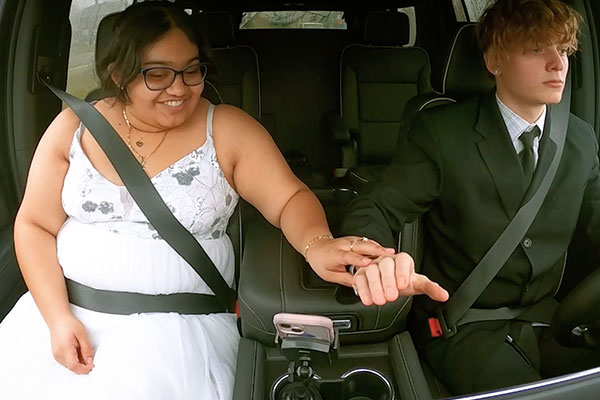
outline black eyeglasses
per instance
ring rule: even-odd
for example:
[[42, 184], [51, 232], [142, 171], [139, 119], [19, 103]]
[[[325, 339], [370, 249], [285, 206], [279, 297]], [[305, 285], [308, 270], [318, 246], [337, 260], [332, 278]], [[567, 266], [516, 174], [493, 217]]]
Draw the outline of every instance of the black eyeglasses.
[[148, 89], [154, 91], [162, 90], [166, 89], [172, 85], [178, 75], [181, 75], [184, 84], [188, 86], [196, 86], [201, 84], [205, 79], [207, 71], [207, 64], [195, 64], [181, 70], [177, 70], [167, 67], [152, 67], [140, 70]]

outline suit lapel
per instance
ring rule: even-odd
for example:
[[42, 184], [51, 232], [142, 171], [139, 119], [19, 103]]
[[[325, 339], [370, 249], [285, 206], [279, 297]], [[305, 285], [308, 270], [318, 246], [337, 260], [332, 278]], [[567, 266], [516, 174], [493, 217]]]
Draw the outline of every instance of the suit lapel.
[[530, 185], [525, 194], [522, 204], [525, 204], [535, 193], [547, 171], [552, 161], [557, 149], [557, 145], [550, 137], [550, 108], [548, 108], [544, 125], [544, 132], [541, 138], [538, 155], [539, 154], [538, 162]]
[[482, 99], [477, 122], [474, 129], [481, 135], [481, 139], [476, 143], [481, 155], [494, 181], [508, 217], [512, 218], [518, 209], [523, 198], [523, 173], [514, 148], [499, 110], [493, 93]]

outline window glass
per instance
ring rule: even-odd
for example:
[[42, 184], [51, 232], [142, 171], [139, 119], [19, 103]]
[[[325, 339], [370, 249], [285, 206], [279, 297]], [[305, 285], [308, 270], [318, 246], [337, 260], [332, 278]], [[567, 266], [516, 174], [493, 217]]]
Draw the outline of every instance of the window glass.
[[68, 69], [67, 90], [70, 93], [80, 98], [85, 98], [88, 93], [94, 89], [99, 87], [99, 82], [95, 72], [95, 52], [96, 34], [98, 26], [102, 18], [106, 15], [123, 10], [134, 1], [132, 0], [73, 0], [71, 5], [70, 18], [72, 29], [72, 35]]
[[465, 5], [468, 13], [469, 21], [477, 21], [482, 14], [485, 10], [494, 0], [464, 0]]
[[240, 25], [240, 29], [339, 29], [346, 30], [347, 26], [343, 18], [343, 12], [339, 11], [264, 11], [262, 12], [247, 12], [243, 13]]
[[453, 7], [455, 12], [456, 20], [460, 22], [467, 22], [467, 18], [465, 13], [464, 6], [462, 0], [452, 0]]

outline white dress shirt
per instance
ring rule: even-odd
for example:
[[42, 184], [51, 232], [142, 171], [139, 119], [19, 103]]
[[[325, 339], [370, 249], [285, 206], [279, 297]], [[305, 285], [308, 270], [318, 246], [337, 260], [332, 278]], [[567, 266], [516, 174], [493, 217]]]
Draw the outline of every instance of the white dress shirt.
[[517, 154], [519, 154], [524, 148], [524, 144], [518, 139], [523, 132], [530, 131], [536, 124], [540, 130], [540, 135], [534, 139], [533, 146], [536, 167], [539, 157], [539, 145], [541, 137], [544, 131], [544, 126], [547, 107], [546, 105], [543, 111], [539, 118], [531, 124], [525, 120], [503, 103], [496, 93], [496, 100], [511, 140]]

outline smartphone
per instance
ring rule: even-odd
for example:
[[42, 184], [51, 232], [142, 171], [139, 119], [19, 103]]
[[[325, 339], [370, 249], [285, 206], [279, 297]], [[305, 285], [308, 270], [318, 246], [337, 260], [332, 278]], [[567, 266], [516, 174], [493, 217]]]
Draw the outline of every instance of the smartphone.
[[287, 313], [279, 313], [274, 315], [273, 322], [277, 333], [276, 344], [279, 338], [283, 339], [296, 337], [313, 338], [324, 341], [330, 344], [333, 344], [335, 337], [333, 322], [330, 318], [323, 316], [303, 314]]

